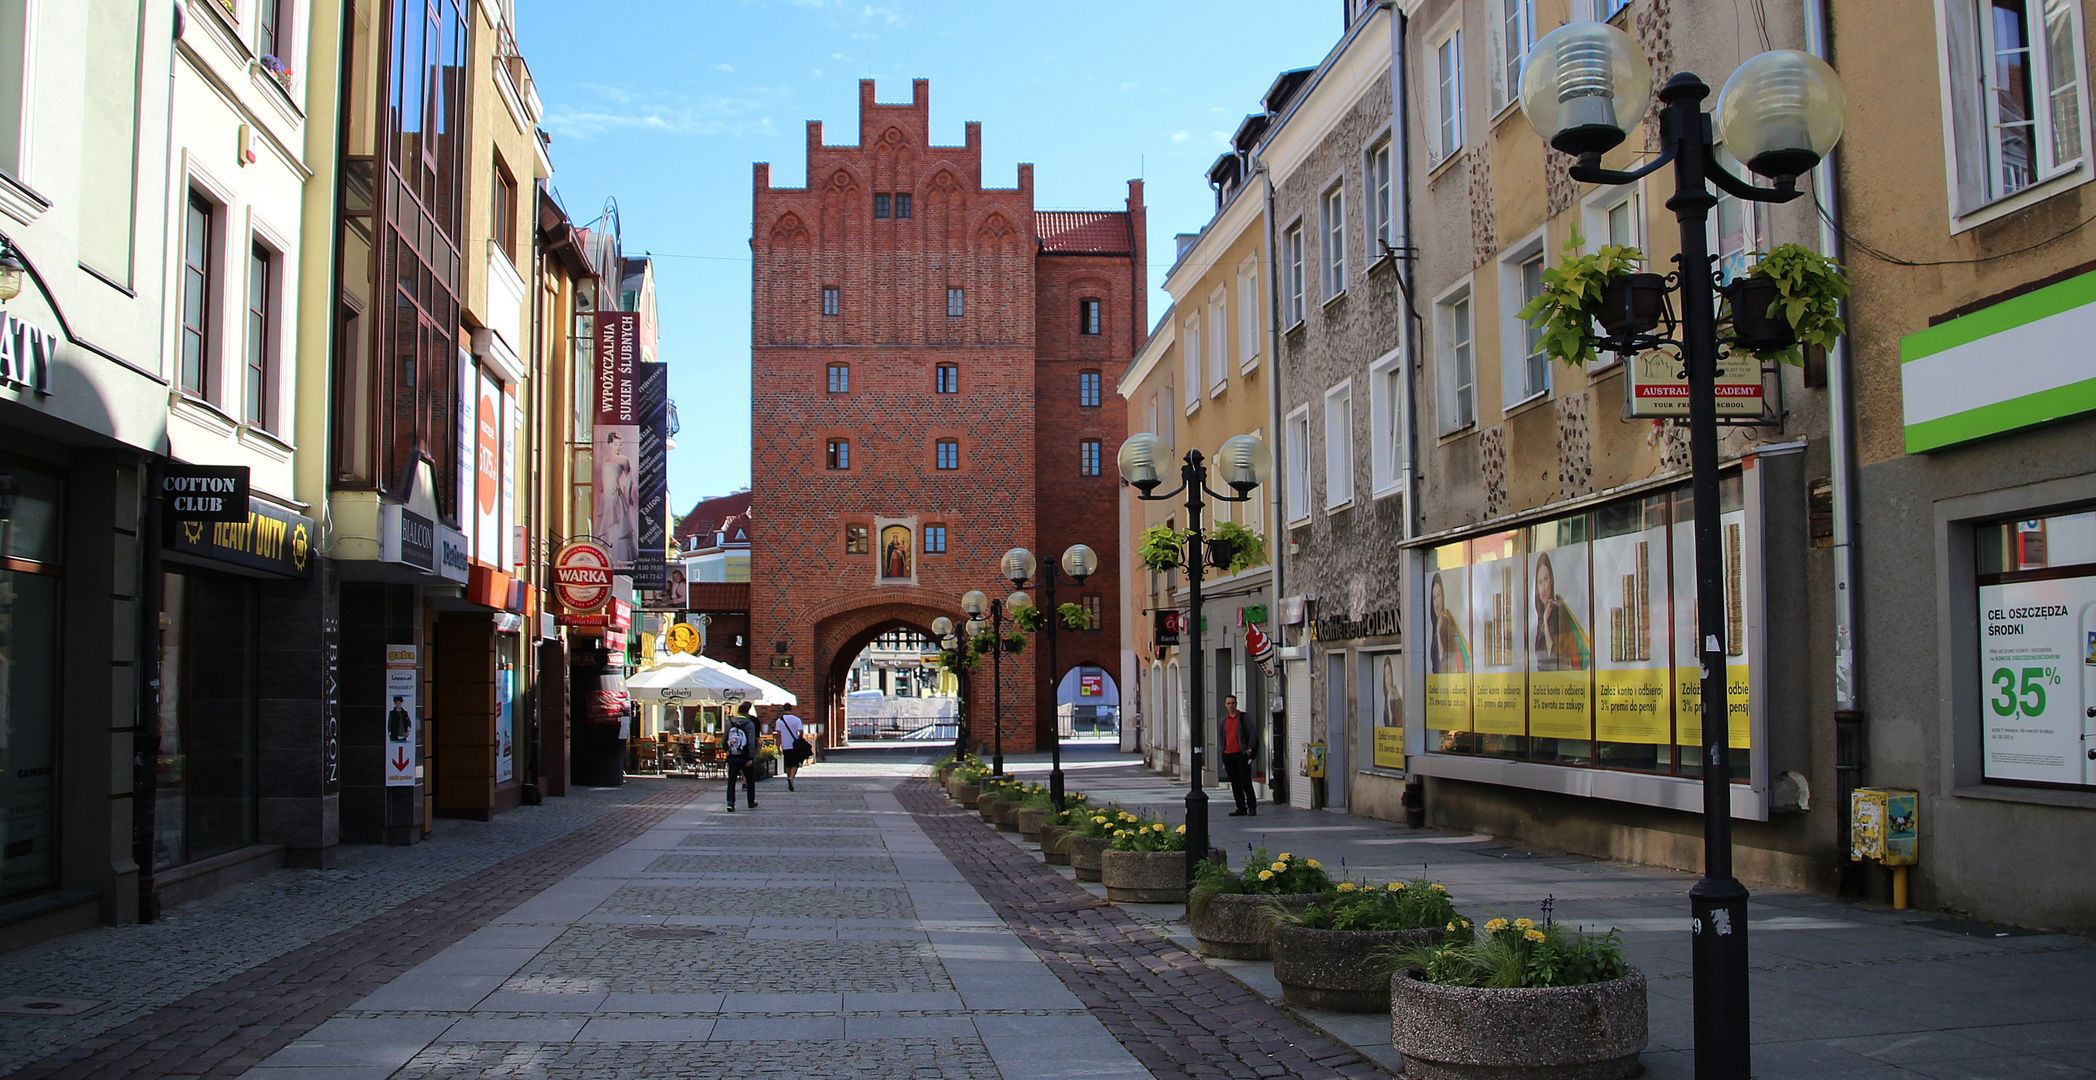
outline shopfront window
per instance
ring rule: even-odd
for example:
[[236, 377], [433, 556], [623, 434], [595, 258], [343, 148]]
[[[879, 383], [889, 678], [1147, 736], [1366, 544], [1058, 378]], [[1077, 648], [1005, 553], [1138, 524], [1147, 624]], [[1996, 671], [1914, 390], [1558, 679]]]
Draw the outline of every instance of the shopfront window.
[[257, 842], [254, 587], [248, 579], [171, 571], [164, 575], [162, 597], [160, 752], [158, 760], [154, 856], [155, 868], [166, 868], [222, 854]]
[[[1510, 530], [1468, 538], [1425, 551], [1426, 643], [1416, 664], [1424, 669], [1426, 751], [1687, 777], [1700, 777], [1701, 701], [1692, 497], [1685, 487], [1636, 497]], [[1732, 780], [1750, 778], [1752, 651], [1748, 582], [1749, 540], [1741, 477], [1736, 473], [1721, 481], [1720, 537], [1723, 620]]]
[[1979, 630], [1979, 713], [1983, 735], [1982, 773], [1987, 782], [2051, 786], [2096, 787], [2096, 661], [2096, 510], [2083, 509], [2047, 517], [1988, 523], [1976, 529]]
[[1363, 760], [1376, 769], [1402, 771], [1405, 767], [1405, 743], [1402, 654], [1395, 650], [1358, 653], [1355, 685], [1358, 696], [1357, 713], [1366, 735], [1362, 749]]
[[60, 482], [54, 477], [0, 464], [0, 572], [0, 900], [56, 886], [58, 656], [60, 592], [59, 559]]

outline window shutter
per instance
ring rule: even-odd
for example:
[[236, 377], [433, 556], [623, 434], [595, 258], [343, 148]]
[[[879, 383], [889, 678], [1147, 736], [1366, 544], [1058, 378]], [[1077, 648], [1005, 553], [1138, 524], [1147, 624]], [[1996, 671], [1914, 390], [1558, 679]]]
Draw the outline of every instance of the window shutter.
[[2079, 0], [2045, 0], [2042, 33], [2043, 73], [2047, 102], [2040, 107], [2048, 110], [2050, 125], [2048, 173], [2061, 171], [2078, 163], [2083, 156], [2082, 77], [2079, 45], [2081, 36]]

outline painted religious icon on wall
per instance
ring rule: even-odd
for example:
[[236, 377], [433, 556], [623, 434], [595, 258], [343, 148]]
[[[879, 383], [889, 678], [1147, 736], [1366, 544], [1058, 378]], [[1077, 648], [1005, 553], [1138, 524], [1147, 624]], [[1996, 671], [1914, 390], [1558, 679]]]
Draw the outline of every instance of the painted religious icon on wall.
[[880, 532], [880, 577], [886, 581], [909, 581], [912, 577], [912, 532], [906, 525], [894, 524], [882, 528]]

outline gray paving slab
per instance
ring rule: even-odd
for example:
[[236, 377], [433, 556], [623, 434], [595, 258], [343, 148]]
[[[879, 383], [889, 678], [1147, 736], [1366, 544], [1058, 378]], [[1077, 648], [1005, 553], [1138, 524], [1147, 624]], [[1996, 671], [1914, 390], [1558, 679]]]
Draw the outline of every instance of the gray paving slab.
[[719, 1021], [712, 1017], [656, 1018], [599, 1017], [591, 1018], [575, 1038], [575, 1042], [702, 1042], [709, 1038]]
[[480, 1018], [470, 1017], [457, 1020], [435, 1042], [490, 1043], [523, 1043], [540, 1044], [570, 1042], [588, 1022], [588, 1018], [537, 1015], [527, 1019], [511, 1018]]

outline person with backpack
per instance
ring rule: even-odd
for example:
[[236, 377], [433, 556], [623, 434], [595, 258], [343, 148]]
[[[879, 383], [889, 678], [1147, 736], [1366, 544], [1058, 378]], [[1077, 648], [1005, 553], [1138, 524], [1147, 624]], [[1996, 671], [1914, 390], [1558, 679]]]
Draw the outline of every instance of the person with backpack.
[[788, 781], [788, 791], [794, 791], [798, 769], [813, 755], [812, 743], [806, 738], [804, 722], [790, 711], [782, 714], [776, 720], [774, 726], [781, 750], [782, 762]]
[[753, 810], [759, 808], [755, 795], [757, 776], [756, 758], [761, 736], [753, 705], [747, 701], [737, 705], [733, 716], [729, 719], [723, 739], [727, 768], [726, 795], [728, 812], [735, 812], [735, 786], [738, 779], [743, 782], [748, 807]]

